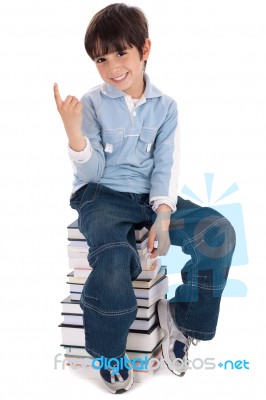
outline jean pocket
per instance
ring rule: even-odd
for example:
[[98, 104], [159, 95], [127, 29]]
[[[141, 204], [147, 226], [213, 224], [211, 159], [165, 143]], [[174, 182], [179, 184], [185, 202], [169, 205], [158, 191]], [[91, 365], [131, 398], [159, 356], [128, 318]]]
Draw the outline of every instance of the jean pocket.
[[139, 161], [142, 162], [148, 159], [152, 158], [154, 147], [155, 138], [156, 138], [157, 129], [153, 128], [147, 128], [143, 127], [143, 128], [140, 135], [139, 136], [136, 151], [136, 156]]
[[70, 206], [75, 209], [82, 208], [86, 203], [94, 201], [96, 199], [99, 192], [100, 186], [99, 184], [92, 182], [90, 182], [79, 189], [74, 193], [71, 195], [70, 200]]
[[106, 129], [102, 131], [102, 137], [105, 155], [106, 164], [111, 165], [117, 165], [119, 155], [120, 155], [122, 149], [122, 145], [124, 134], [124, 130], [122, 129]]
[[79, 205], [83, 195], [87, 188], [87, 184], [80, 188], [75, 192], [71, 194], [70, 199], [70, 204], [71, 208], [76, 209]]
[[100, 189], [100, 185], [97, 183], [91, 182], [86, 185], [87, 186], [83, 194], [82, 195], [79, 205], [80, 210], [85, 204], [93, 202], [97, 199]]

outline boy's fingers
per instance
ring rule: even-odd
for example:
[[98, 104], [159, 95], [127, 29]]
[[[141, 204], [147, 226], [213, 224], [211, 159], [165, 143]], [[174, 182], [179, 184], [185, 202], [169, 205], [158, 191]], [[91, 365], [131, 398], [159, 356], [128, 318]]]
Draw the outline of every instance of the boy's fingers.
[[76, 104], [76, 108], [78, 111], [82, 110], [83, 106], [81, 102], [79, 102]]
[[62, 99], [59, 92], [58, 86], [55, 82], [54, 87], [54, 93], [55, 101], [58, 107], [60, 107], [62, 103]]
[[80, 102], [79, 101], [75, 96], [69, 95], [65, 98], [64, 104], [67, 108], [69, 106], [73, 108], [77, 106], [76, 105]]
[[148, 239], [148, 243], [147, 248], [148, 246], [148, 252], [152, 252], [152, 251], [154, 248], [154, 243], [156, 235], [155, 232], [153, 232], [152, 228], [149, 233]]
[[[154, 251], [151, 252], [151, 259], [158, 257], [158, 252], [156, 248], [152, 250]], [[150, 268], [153, 269], [156, 267], [154, 265], [154, 268]]]
[[74, 107], [76, 107], [79, 103], [79, 101], [74, 95], [71, 101], [71, 105]]

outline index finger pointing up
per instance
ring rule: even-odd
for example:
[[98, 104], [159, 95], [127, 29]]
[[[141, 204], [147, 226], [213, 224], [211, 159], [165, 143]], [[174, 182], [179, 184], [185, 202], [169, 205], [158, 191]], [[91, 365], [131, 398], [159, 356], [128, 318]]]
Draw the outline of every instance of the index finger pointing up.
[[62, 99], [60, 95], [57, 83], [55, 83], [54, 86], [54, 95], [55, 101], [57, 105], [57, 107], [60, 107], [62, 103]]

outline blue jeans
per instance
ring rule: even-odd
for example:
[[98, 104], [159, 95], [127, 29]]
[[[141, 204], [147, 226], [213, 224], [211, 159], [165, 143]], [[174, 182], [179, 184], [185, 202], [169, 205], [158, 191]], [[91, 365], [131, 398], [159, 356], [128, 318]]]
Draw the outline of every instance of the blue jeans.
[[[144, 227], [150, 228], [156, 218], [156, 214], [149, 204], [149, 194], [139, 194], [115, 191], [97, 183], [89, 183], [71, 195], [70, 206], [78, 212], [78, 225], [90, 248], [88, 260], [93, 270], [86, 281], [81, 296], [80, 303], [83, 313], [86, 351], [94, 357], [120, 357], [125, 354], [128, 331], [136, 316], [137, 304], [132, 285], [132, 280], [136, 279], [141, 271], [141, 266], [136, 247], [134, 229]], [[235, 245], [235, 232], [228, 220], [211, 208], [199, 206], [179, 196], [176, 212], [172, 213], [169, 232], [172, 245], [181, 246], [183, 251], [192, 257], [182, 269], [181, 274], [183, 283], [177, 287], [174, 298], [170, 300], [176, 324], [183, 333], [200, 340], [209, 340], [214, 337], [218, 318], [221, 297], [227, 278]]]

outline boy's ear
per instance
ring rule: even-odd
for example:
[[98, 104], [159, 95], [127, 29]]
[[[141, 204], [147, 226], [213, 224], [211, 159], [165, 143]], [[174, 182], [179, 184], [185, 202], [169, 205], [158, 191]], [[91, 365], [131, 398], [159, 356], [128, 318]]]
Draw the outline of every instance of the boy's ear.
[[145, 41], [145, 43], [143, 47], [143, 59], [145, 62], [148, 58], [150, 53], [151, 47], [151, 42], [149, 38], [148, 37]]

